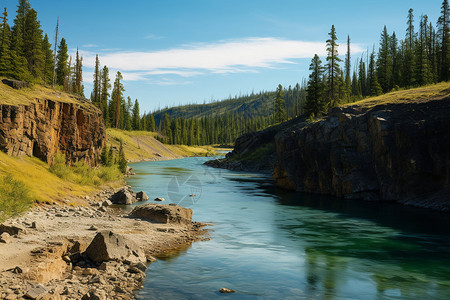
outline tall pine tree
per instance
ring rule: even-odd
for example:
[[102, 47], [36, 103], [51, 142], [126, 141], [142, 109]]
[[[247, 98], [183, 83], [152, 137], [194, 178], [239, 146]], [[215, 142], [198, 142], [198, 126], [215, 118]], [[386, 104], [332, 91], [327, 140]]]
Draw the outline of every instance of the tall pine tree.
[[329, 34], [329, 39], [326, 41], [327, 45], [327, 62], [326, 66], [327, 72], [327, 83], [329, 103], [330, 107], [336, 106], [339, 102], [338, 96], [339, 94], [339, 78], [341, 71], [339, 67], [339, 63], [341, 60], [338, 55], [338, 49], [337, 38], [335, 28], [332, 24], [331, 30]]

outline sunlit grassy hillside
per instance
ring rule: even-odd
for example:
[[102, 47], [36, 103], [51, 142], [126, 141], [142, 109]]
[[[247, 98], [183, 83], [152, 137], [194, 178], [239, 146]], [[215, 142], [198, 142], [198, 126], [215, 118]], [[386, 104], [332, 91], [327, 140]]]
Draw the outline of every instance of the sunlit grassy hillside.
[[212, 147], [202, 146], [168, 145], [162, 143], [155, 139], [156, 133], [144, 131], [125, 131], [111, 128], [107, 130], [108, 139], [107, 144], [114, 147], [119, 148], [120, 139], [122, 140], [126, 157], [129, 161], [150, 160], [172, 159], [190, 156], [204, 156], [210, 153], [215, 153]]
[[450, 82], [444, 82], [435, 84], [422, 87], [405, 90], [397, 91], [385, 94], [375, 97], [371, 97], [354, 103], [343, 105], [344, 106], [352, 106], [356, 105], [362, 108], [369, 109], [377, 105], [406, 103], [419, 102], [425, 100], [441, 99], [450, 96]]

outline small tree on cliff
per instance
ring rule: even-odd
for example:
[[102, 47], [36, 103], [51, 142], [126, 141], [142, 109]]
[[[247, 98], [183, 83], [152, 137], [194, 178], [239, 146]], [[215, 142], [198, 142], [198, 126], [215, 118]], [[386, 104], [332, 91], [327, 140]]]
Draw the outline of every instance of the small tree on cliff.
[[324, 100], [324, 91], [325, 87], [323, 80], [323, 68], [321, 64], [322, 63], [317, 53], [312, 60], [309, 69], [313, 72], [309, 75], [309, 79], [307, 89], [307, 94], [304, 109], [308, 117], [313, 116], [317, 116], [325, 111], [326, 104]]
[[282, 122], [286, 120], [286, 111], [284, 105], [285, 101], [283, 97], [283, 89], [281, 84], [279, 84], [277, 90], [274, 105], [274, 118], [276, 123], [278, 123]]
[[124, 149], [123, 148], [123, 144], [122, 140], [120, 141], [119, 154], [118, 164], [119, 170], [123, 173], [127, 172], [126, 171], [127, 165], [127, 161], [125, 157]]

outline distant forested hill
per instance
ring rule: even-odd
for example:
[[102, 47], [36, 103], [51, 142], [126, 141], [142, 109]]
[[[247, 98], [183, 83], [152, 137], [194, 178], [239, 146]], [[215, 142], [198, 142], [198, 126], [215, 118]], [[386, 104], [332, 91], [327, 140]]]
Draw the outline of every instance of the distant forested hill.
[[[159, 110], [153, 113], [156, 125], [157, 127], [163, 120], [166, 113], [173, 119], [180, 118], [188, 119], [193, 118], [200, 118], [210, 116], [215, 116], [235, 114], [245, 118], [268, 117], [273, 116], [274, 102], [276, 91], [266, 91], [260, 93], [241, 96], [237, 96], [220, 101], [214, 101], [210, 103], [200, 104], [193, 104], [167, 108]], [[284, 97], [288, 118], [294, 117], [302, 113], [302, 105], [306, 96], [304, 88], [297, 84], [294, 88], [290, 87], [284, 90]]]

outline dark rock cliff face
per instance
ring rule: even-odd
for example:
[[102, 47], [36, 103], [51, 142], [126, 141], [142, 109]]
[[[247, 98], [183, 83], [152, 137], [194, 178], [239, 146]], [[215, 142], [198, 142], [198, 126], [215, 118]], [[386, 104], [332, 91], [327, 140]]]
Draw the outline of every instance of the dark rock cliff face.
[[83, 105], [75, 103], [67, 103], [36, 99], [32, 104], [15, 106], [7, 105], [0, 105], [0, 150], [12, 156], [35, 156], [50, 163], [57, 152], [62, 152], [71, 163], [80, 160], [84, 160], [90, 165], [97, 164], [106, 136], [106, 128], [100, 111], [93, 106], [88, 109]]
[[328, 194], [349, 198], [394, 201], [415, 205], [446, 210], [450, 209], [450, 99], [445, 99], [402, 104], [381, 105], [365, 111], [360, 111], [357, 106], [334, 109], [325, 119], [311, 124], [301, 123], [277, 134], [275, 138], [277, 150], [277, 162], [274, 169], [274, 177], [278, 186], [299, 191]]
[[[267, 130], [242, 136], [236, 142], [235, 149], [226, 159], [209, 162], [211, 166], [248, 170], [272, 170], [276, 185], [282, 188], [298, 191], [325, 194], [354, 199], [394, 201], [406, 204], [443, 210], [450, 210], [450, 99], [448, 96], [441, 99], [414, 101], [408, 103], [379, 105], [371, 108], [363, 108], [357, 105], [343, 108], [335, 108], [329, 114], [319, 121], [309, 122], [299, 118]], [[257, 157], [246, 157], [245, 153], [254, 153], [260, 146], [272, 142], [276, 150]]]

